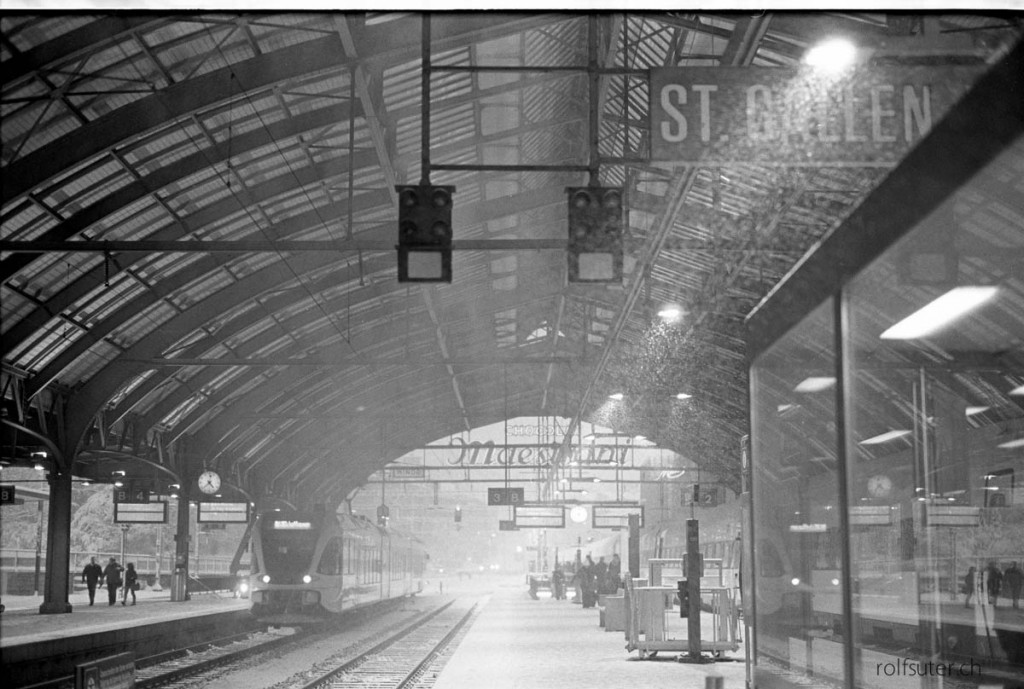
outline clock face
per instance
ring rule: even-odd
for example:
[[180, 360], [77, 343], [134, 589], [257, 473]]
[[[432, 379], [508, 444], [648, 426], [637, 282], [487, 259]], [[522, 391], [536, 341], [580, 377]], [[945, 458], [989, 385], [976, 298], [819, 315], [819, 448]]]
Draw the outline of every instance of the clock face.
[[868, 478], [867, 488], [870, 495], [877, 498], [888, 497], [892, 489], [892, 483], [888, 476], [880, 474]]
[[588, 514], [586, 508], [577, 504], [570, 511], [570, 519], [575, 523], [581, 523], [586, 521]]
[[220, 489], [221, 483], [220, 476], [214, 471], [208, 470], [200, 474], [197, 481], [199, 489], [204, 493], [209, 494], [215, 493]]

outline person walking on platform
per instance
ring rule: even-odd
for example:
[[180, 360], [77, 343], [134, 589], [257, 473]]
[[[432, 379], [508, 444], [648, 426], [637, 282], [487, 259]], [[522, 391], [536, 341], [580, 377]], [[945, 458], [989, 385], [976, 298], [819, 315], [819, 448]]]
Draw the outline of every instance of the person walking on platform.
[[598, 563], [594, 566], [596, 586], [597, 593], [602, 594], [606, 593], [607, 583], [607, 575], [608, 565], [605, 561], [603, 556], [600, 556]]
[[1002, 572], [996, 565], [995, 561], [990, 561], [988, 566], [985, 571], [985, 581], [988, 594], [989, 603], [994, 607], [996, 607], [1001, 588]]
[[561, 567], [556, 566], [551, 576], [553, 594], [556, 600], [563, 600], [566, 598], [565, 591], [565, 576]]
[[122, 605], [126, 605], [128, 594], [131, 593], [133, 607], [136, 603], [136, 591], [138, 584], [138, 576], [135, 568], [134, 563], [128, 563], [127, 568], [124, 574]]
[[966, 595], [965, 607], [970, 607], [970, 601], [975, 591], [975, 578], [976, 568], [972, 565], [964, 577], [964, 591]]
[[1022, 585], [1024, 582], [1024, 573], [1019, 567], [1017, 562], [1013, 562], [1010, 566], [1003, 574], [1003, 580], [1006, 584], [1008, 596], [1011, 598], [1013, 609], [1019, 609], [1019, 599], [1021, 595]]
[[82, 573], [82, 581], [87, 584], [90, 606], [94, 605], [95, 594], [98, 582], [103, 575], [103, 568], [99, 566], [96, 561], [96, 557], [92, 557], [90, 562], [85, 567]]
[[608, 567], [608, 571], [609, 593], [616, 594], [621, 585], [621, 561], [618, 553], [614, 553]]
[[578, 582], [580, 591], [581, 604], [583, 608], [587, 608], [594, 607], [596, 601], [595, 584], [595, 566], [590, 555], [587, 555], [586, 559], [574, 576], [574, 581]]
[[124, 569], [117, 563], [116, 558], [111, 557], [103, 572], [108, 591], [108, 599], [110, 607], [115, 604], [117, 596], [117, 590], [121, 585], [121, 573]]

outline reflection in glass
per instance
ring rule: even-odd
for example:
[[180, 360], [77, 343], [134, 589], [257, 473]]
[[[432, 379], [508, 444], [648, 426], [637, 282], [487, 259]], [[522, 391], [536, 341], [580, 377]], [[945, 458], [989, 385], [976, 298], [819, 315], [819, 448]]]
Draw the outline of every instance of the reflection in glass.
[[843, 632], [841, 618], [842, 587], [835, 396], [836, 389], [832, 302], [828, 301], [758, 358], [752, 370], [753, 491], [757, 645], [756, 672], [760, 683], [770, 686], [774, 678], [800, 682], [813, 677], [815, 685], [843, 685]]
[[[1014, 478], [1024, 470], [1024, 448], [1011, 445], [1024, 432], [1021, 406], [1009, 394], [1016, 382], [1008, 363], [1021, 358], [1024, 326], [1019, 304], [1024, 303], [1024, 268], [1007, 261], [1009, 244], [999, 253], [979, 249], [996, 239], [989, 231], [999, 217], [1006, 228], [999, 241], [1013, 240], [1017, 253], [1024, 247], [1024, 219], [1007, 205], [1007, 199], [1018, 198], [1010, 183], [1024, 147], [1018, 142], [845, 287], [849, 329], [844, 335], [844, 381], [847, 391], [847, 456], [854, 642], [859, 687], [891, 687], [898, 678], [900, 686], [949, 687], [1003, 686], [1024, 679], [1024, 616], [1005, 581], [1017, 582], [1024, 555], [1024, 495]], [[938, 244], [944, 247], [955, 270], [945, 284], [914, 280], [903, 268], [916, 252], [933, 251]], [[952, 676], [936, 672], [939, 665], [952, 669]], [[882, 671], [898, 666], [899, 676]]]

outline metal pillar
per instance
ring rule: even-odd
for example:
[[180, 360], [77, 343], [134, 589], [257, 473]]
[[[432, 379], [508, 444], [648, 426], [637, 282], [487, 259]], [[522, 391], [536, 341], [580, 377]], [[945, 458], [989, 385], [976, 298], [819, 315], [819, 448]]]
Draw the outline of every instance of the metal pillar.
[[34, 595], [39, 595], [40, 587], [42, 547], [44, 516], [43, 511], [43, 500], [37, 501], [37, 523], [36, 546], [34, 574]]
[[688, 519], [686, 523], [686, 539], [687, 547], [686, 570], [689, 603], [687, 636], [690, 661], [699, 662], [701, 658], [701, 635], [700, 588], [703, 565], [699, 548], [699, 519]]
[[188, 484], [183, 482], [179, 496], [178, 505], [176, 531], [174, 538], [175, 542], [175, 563], [171, 581], [171, 602], [190, 600], [190, 596], [188, 592], [189, 566], [190, 516]]
[[72, 495], [72, 475], [70, 471], [59, 469], [55, 466], [48, 476], [49, 486], [49, 523], [47, 531], [46, 567], [43, 596], [44, 600], [40, 607], [40, 614], [52, 614], [69, 613], [73, 610], [68, 597], [70, 582], [70, 534]]
[[628, 543], [628, 561], [629, 577], [640, 577], [640, 539], [639, 514], [630, 514], [628, 517], [628, 528], [629, 532]]
[[122, 566], [127, 566], [128, 535], [130, 528], [130, 524], [121, 524], [121, 531], [120, 560]]

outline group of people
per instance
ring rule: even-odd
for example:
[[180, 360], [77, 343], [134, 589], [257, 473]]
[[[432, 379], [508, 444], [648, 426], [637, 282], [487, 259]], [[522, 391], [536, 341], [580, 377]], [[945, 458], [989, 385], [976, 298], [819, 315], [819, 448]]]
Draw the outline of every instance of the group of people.
[[136, 590], [138, 590], [138, 575], [133, 563], [127, 563], [127, 570], [121, 566], [114, 557], [110, 558], [108, 563], [104, 568], [99, 565], [96, 557], [92, 557], [90, 563], [86, 565], [82, 573], [82, 581], [87, 585], [89, 597], [89, 605], [93, 606], [97, 586], [102, 579], [107, 586], [109, 606], [114, 606], [117, 600], [117, 592], [119, 588], [123, 588], [122, 605], [126, 605], [129, 592], [132, 598], [132, 605], [136, 604]]
[[1005, 571], [1001, 571], [994, 561], [990, 561], [979, 577], [975, 567], [970, 567], [964, 579], [964, 592], [966, 596], [965, 607], [970, 607], [972, 595], [982, 586], [987, 593], [989, 604], [996, 608], [998, 599], [1001, 593], [1011, 599], [1013, 609], [1019, 608], [1019, 601], [1024, 583], [1024, 572], [1019, 567], [1017, 562], [1013, 562]]
[[581, 603], [584, 608], [595, 607], [598, 594], [611, 594], [616, 593], [621, 584], [621, 561], [617, 553], [612, 556], [611, 561], [606, 563], [602, 555], [599, 560], [596, 564], [589, 553], [575, 573], [569, 583], [577, 585], [580, 591]]

